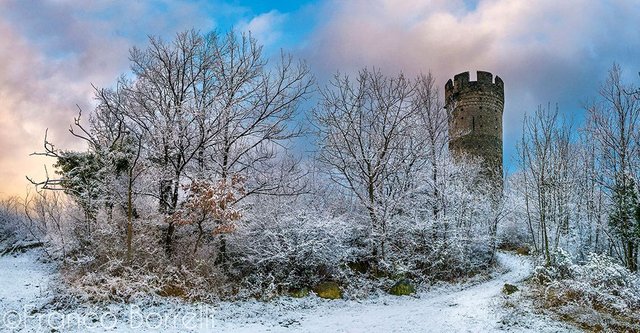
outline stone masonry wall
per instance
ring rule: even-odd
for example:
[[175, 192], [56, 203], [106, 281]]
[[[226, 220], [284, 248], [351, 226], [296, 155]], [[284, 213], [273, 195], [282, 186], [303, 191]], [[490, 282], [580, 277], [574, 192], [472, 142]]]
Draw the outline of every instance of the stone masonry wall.
[[449, 133], [450, 137], [449, 146], [454, 158], [465, 156], [478, 157], [483, 159], [487, 174], [501, 185], [502, 181], [503, 144], [502, 139], [502, 120], [504, 105], [504, 83], [497, 75], [494, 82], [492, 73], [477, 71], [477, 81], [469, 81], [469, 72], [462, 73], [455, 76], [453, 81], [449, 80], [445, 86], [445, 98], [450, 115], [449, 122]]

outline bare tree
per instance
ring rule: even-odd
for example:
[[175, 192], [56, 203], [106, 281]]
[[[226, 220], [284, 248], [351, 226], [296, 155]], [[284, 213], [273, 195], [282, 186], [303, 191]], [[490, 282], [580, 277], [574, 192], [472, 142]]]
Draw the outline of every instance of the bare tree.
[[594, 141], [596, 159], [599, 169], [599, 182], [607, 195], [611, 204], [609, 225], [619, 245], [615, 249], [618, 255], [629, 269], [633, 271], [637, 271], [638, 253], [638, 245], [640, 241], [640, 220], [637, 195], [640, 172], [640, 95], [634, 86], [623, 83], [622, 78], [622, 71], [619, 66], [614, 64], [610, 71], [607, 79], [601, 87], [600, 92], [601, 99], [588, 107], [588, 124], [586, 130]]
[[45, 248], [45, 252], [49, 257], [53, 257], [51, 250], [59, 254], [62, 259], [66, 263], [68, 252], [71, 246], [69, 236], [72, 232], [65, 220], [64, 212], [65, 202], [64, 198], [59, 191], [41, 191], [33, 193], [27, 193], [22, 204], [20, 205], [23, 210], [25, 219], [23, 219], [24, 227], [34, 239], [47, 245], [49, 249]]
[[[443, 198], [444, 187], [446, 183], [445, 174], [446, 176], [445, 167], [448, 162], [448, 131], [449, 127], [447, 110], [445, 109], [435, 84], [435, 80], [431, 73], [427, 75], [420, 75], [417, 80], [416, 85], [416, 102], [418, 121], [417, 132], [411, 135], [425, 141], [418, 144], [418, 147], [423, 147], [425, 151], [417, 151], [417, 160], [425, 160], [429, 162], [424, 165], [418, 165], [422, 170], [426, 170], [428, 175], [423, 181], [422, 187], [423, 187], [432, 194], [426, 197], [431, 201], [427, 203], [431, 208], [434, 221], [441, 220], [444, 207]], [[434, 226], [434, 231], [441, 228], [439, 226]]]
[[[313, 80], [305, 64], [283, 53], [273, 65], [263, 58], [260, 45], [249, 35], [230, 32], [223, 36], [214, 33], [204, 34], [192, 30], [177, 34], [171, 42], [150, 36], [148, 47], [134, 48], [130, 51], [131, 74], [121, 76], [116, 87], [104, 89], [95, 87], [98, 104], [87, 128], [77, 117], [70, 132], [88, 144], [87, 152], [61, 151], [45, 138], [44, 152], [38, 154], [56, 158], [59, 177], [33, 183], [44, 189], [60, 189], [72, 195], [83, 206], [88, 220], [95, 221], [97, 212], [104, 206], [110, 218], [115, 205], [123, 206], [127, 216], [126, 230], [127, 256], [131, 260], [133, 229], [134, 203], [141, 194], [158, 199], [158, 210], [167, 224], [164, 243], [167, 254], [171, 254], [177, 219], [172, 217], [181, 205], [182, 186], [201, 179], [212, 183], [225, 182], [230, 186], [234, 179], [243, 178], [246, 190], [232, 204], [256, 194], [294, 195], [301, 192], [304, 184], [298, 162], [289, 152], [289, 143], [303, 132], [296, 124], [296, 115], [302, 101], [310, 94]], [[156, 181], [152, 189], [136, 189], [136, 180], [144, 173], [153, 173]], [[221, 253], [225, 253], [225, 239], [220, 233]]]
[[[219, 66], [215, 74], [216, 83], [216, 99], [212, 101], [211, 111], [215, 121], [215, 140], [205, 147], [204, 155], [210, 160], [205, 161], [212, 176], [229, 181], [238, 173], [244, 176], [268, 174], [279, 168], [273, 166], [288, 148], [290, 140], [302, 134], [301, 128], [295, 125], [295, 118], [301, 101], [305, 100], [311, 91], [313, 80], [306, 65], [301, 62], [295, 62], [291, 56], [282, 53], [277, 63], [272, 67], [263, 58], [261, 48], [251, 36], [230, 32], [212, 50], [216, 62]], [[257, 177], [247, 177], [247, 195], [259, 193], [264, 194], [272, 194], [281, 191], [287, 192], [285, 188], [281, 188], [277, 182], [266, 182]]]
[[575, 228], [577, 257], [586, 261], [588, 253], [606, 253], [611, 243], [607, 237], [608, 233], [607, 220], [607, 200], [604, 189], [600, 183], [600, 170], [596, 153], [596, 143], [589, 131], [584, 128], [579, 131], [580, 138], [576, 146], [574, 162], [578, 165], [574, 170], [577, 179], [575, 191], [576, 201], [574, 211], [576, 215]]
[[407, 195], [414, 186], [416, 172], [425, 163], [426, 141], [424, 135], [414, 135], [425, 130], [420, 125], [422, 106], [429, 102], [430, 92], [422, 91], [421, 100], [417, 98], [416, 83], [401, 74], [396, 77], [387, 77], [378, 71], [362, 69], [353, 82], [349, 76], [335, 75], [329, 86], [322, 90], [322, 97], [319, 105], [313, 114], [318, 130], [320, 151], [319, 160], [328, 166], [330, 178], [340, 185], [350, 190], [367, 212], [374, 241], [373, 252], [374, 257], [385, 260], [385, 243], [389, 217], [398, 206], [400, 199]]
[[[208, 104], [214, 99], [213, 80], [214, 60], [210, 55], [211, 44], [215, 44], [216, 34], [208, 35], [209, 40], [192, 30], [177, 35], [173, 42], [166, 42], [158, 38], [151, 37], [147, 49], [133, 48], [130, 55], [134, 77], [133, 81], [121, 80], [129, 107], [125, 115], [138, 129], [143, 138], [147, 158], [156, 168], [159, 174], [159, 203], [160, 211], [170, 216], [178, 205], [180, 184], [188, 166], [205, 144], [213, 139], [214, 135], [202, 116]], [[167, 252], [171, 252], [172, 239], [175, 228], [172, 218], [167, 218], [168, 226], [165, 243]]]
[[246, 181], [247, 190], [242, 198], [254, 194], [292, 193], [290, 184], [276, 182], [271, 175], [279, 169], [297, 170], [286, 163], [287, 143], [302, 133], [294, 124], [299, 103], [307, 97], [313, 82], [305, 65], [294, 61], [290, 56], [282, 54], [278, 63], [271, 67], [263, 58], [260, 47], [252, 36], [230, 32], [222, 37], [215, 33], [203, 35], [193, 30], [176, 35], [175, 40], [168, 42], [152, 37], [146, 49], [134, 48], [131, 52], [133, 78], [122, 78], [116, 91], [104, 91], [98, 95], [101, 104], [120, 109], [126, 128], [140, 140], [143, 157], [159, 176], [157, 196], [159, 200], [159, 211], [166, 216], [167, 227], [165, 243], [166, 250], [170, 254], [176, 219], [171, 218], [180, 204], [180, 187], [200, 177], [215, 182], [222, 180], [230, 183], [235, 176], [242, 176]]
[[572, 192], [573, 177], [571, 165], [572, 148], [570, 143], [571, 129], [559, 116], [558, 109], [551, 110], [550, 106], [545, 109], [541, 107], [531, 116], [525, 117], [523, 135], [518, 148], [518, 154], [523, 184], [520, 188], [524, 193], [526, 213], [532, 240], [537, 248], [544, 253], [547, 264], [551, 264], [551, 250], [557, 248], [560, 237], [568, 231], [570, 210], [569, 199]]

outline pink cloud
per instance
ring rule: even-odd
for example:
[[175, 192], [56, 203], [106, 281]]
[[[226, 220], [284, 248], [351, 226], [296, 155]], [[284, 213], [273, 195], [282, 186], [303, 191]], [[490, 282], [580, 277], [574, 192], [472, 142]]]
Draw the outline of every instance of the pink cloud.
[[97, 1], [64, 0], [53, 2], [42, 2], [37, 6], [25, 1], [4, 1], [0, 3], [0, 38], [3, 42], [0, 52], [0, 154], [1, 181], [0, 196], [14, 194], [22, 195], [28, 183], [24, 175], [43, 178], [43, 165], [54, 161], [28, 156], [33, 152], [41, 149], [45, 130], [49, 127], [49, 138], [61, 148], [72, 149], [81, 149], [83, 145], [66, 132], [78, 112], [76, 104], [88, 112], [92, 109], [93, 90], [91, 84], [99, 86], [111, 86], [119, 74], [128, 70], [128, 48], [145, 40], [147, 35], [171, 36], [178, 31], [194, 27], [209, 31], [215, 23], [200, 10], [207, 4], [194, 3], [185, 5], [172, 1], [165, 1], [166, 13], [160, 14], [157, 8], [149, 3], [134, 1], [113, 2]]

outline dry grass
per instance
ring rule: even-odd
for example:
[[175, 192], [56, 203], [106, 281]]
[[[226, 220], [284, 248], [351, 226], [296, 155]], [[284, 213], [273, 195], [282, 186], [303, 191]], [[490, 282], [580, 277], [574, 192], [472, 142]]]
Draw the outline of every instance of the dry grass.
[[577, 326], [589, 332], [640, 332], [640, 307], [627, 305], [621, 308], [618, 304], [614, 304], [615, 299], [606, 297], [606, 295], [596, 295], [574, 287], [569, 283], [563, 281], [563, 283], [554, 283], [547, 286], [533, 284], [531, 296], [535, 299], [534, 304], [542, 310], [547, 310], [560, 319]]

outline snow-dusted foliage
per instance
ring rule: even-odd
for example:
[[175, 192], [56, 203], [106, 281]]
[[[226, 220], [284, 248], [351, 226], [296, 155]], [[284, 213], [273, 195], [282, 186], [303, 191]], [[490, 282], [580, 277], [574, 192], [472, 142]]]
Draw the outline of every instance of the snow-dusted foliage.
[[[58, 151], [47, 141], [45, 154], [56, 158], [59, 178], [38, 184], [45, 190], [61, 189], [66, 194], [42, 192], [30, 207], [40, 215], [30, 217], [56, 255], [67, 264], [63, 270], [74, 294], [87, 301], [129, 301], [148, 293], [192, 299], [252, 297], [265, 298], [310, 289], [324, 282], [338, 283], [349, 298], [365, 296], [377, 288], [386, 289], [402, 277], [425, 283], [462, 278], [489, 268], [494, 259], [496, 227], [502, 210], [476, 161], [454, 163], [447, 154], [447, 116], [430, 75], [411, 80], [363, 70], [358, 77], [362, 89], [354, 95], [347, 77], [338, 80], [339, 94], [327, 87], [314, 124], [325, 140], [318, 161], [301, 162], [292, 157], [286, 145], [297, 133], [293, 115], [298, 101], [304, 98], [310, 81], [302, 65], [295, 67], [288, 56], [271, 72], [260, 58], [259, 48], [251, 38], [229, 34], [224, 37], [187, 32], [170, 44], [153, 38], [148, 50], [133, 49], [134, 77], [120, 80], [116, 89], [97, 89], [98, 105], [86, 128], [77, 118], [73, 134], [89, 143], [87, 152]], [[368, 101], [361, 108], [336, 110], [338, 95]], [[249, 76], [215, 66], [221, 63], [238, 67]], [[170, 75], [187, 75], [187, 83], [174, 82]], [[356, 140], [363, 140], [357, 154], [352, 149]], [[177, 61], [194, 57], [194, 63]]]
[[488, 199], [490, 194], [484, 192], [491, 189], [480, 174], [481, 169], [478, 165], [450, 163], [442, 172], [443, 179], [440, 189], [440, 211], [434, 216], [430, 205], [424, 203], [433, 200], [430, 192], [419, 188], [403, 206], [403, 212], [392, 220], [389, 241], [393, 250], [387, 262], [416, 277], [440, 280], [451, 280], [472, 274], [488, 267], [492, 262], [494, 251], [494, 237], [492, 233], [499, 213], [495, 203]]
[[4, 248], [5, 246], [16, 241], [16, 237], [18, 232], [19, 224], [15, 222], [18, 221], [21, 217], [18, 210], [19, 208], [18, 201], [11, 199], [0, 201], [0, 249]]
[[555, 312], [586, 328], [609, 331], [634, 331], [640, 329], [638, 323], [640, 319], [640, 280], [638, 276], [623, 266], [617, 263], [615, 259], [603, 254], [590, 254], [585, 262], [580, 265], [575, 265], [567, 252], [560, 250], [553, 254], [554, 261], [552, 265], [535, 267], [534, 280], [541, 285], [537, 290], [545, 308], [551, 309]]
[[296, 289], [309, 288], [324, 280], [338, 280], [342, 278], [342, 266], [349, 258], [349, 239], [357, 229], [348, 222], [348, 216], [333, 216], [327, 211], [320, 211], [305, 205], [309, 202], [303, 197], [293, 200], [289, 198], [261, 198], [255, 202], [260, 205], [261, 210], [253, 212], [254, 216], [239, 226], [239, 230], [228, 239], [233, 245], [231, 249], [239, 275], [243, 277], [243, 283], [249, 293], [255, 293], [263, 297], [269, 297]]
[[228, 282], [238, 258], [231, 258], [228, 249], [250, 239], [241, 237], [238, 225], [259, 225], [269, 213], [260, 205], [261, 196], [295, 196], [303, 192], [305, 180], [296, 160], [289, 152], [290, 141], [301, 133], [295, 119], [300, 102], [307, 98], [312, 82], [306, 66], [284, 53], [271, 64], [263, 58], [260, 45], [249, 35], [230, 32], [226, 35], [189, 31], [177, 34], [172, 42], [152, 37], [146, 47], [131, 49], [131, 73], [121, 77], [114, 88], [96, 88], [97, 105], [87, 121], [77, 116], [70, 133], [87, 144], [87, 151], [61, 151], [45, 139], [45, 150], [42, 154], [56, 159], [56, 179], [50, 178], [36, 184], [39, 191], [26, 205], [28, 228], [52, 250], [52, 256], [65, 262], [66, 277], [79, 294], [95, 300], [112, 299], [127, 300], [139, 293], [154, 292], [163, 295], [190, 298], [204, 298], [235, 293]]

